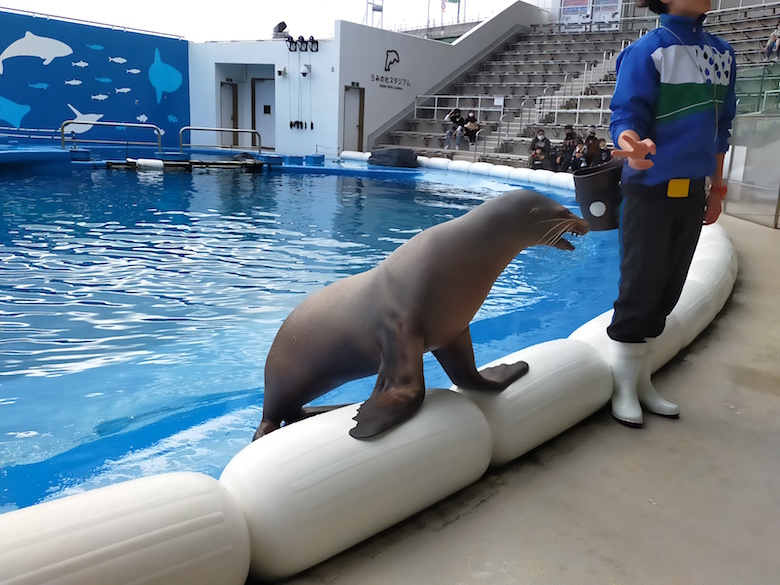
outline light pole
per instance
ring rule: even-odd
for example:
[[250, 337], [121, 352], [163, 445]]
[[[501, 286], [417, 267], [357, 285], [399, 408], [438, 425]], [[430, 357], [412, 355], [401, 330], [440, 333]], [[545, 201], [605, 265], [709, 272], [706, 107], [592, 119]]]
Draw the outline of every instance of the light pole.
[[430, 27], [430, 0], [428, 0], [427, 12], [426, 25], [426, 38], [430, 38], [430, 31], [429, 33]]

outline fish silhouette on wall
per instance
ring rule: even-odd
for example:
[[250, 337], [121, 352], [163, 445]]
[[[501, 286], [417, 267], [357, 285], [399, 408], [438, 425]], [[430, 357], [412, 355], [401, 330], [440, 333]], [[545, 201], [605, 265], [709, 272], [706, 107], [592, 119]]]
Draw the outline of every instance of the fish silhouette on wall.
[[150, 67], [148, 73], [149, 79], [156, 92], [157, 102], [159, 104], [162, 98], [163, 92], [171, 93], [177, 90], [181, 86], [183, 79], [182, 74], [174, 67], [165, 63], [161, 60], [159, 49], [156, 48], [154, 61]]
[[70, 46], [58, 40], [51, 38], [38, 36], [27, 30], [24, 37], [13, 42], [0, 54], [0, 74], [3, 74], [3, 65], [5, 60], [16, 57], [37, 57], [43, 59], [43, 65], [49, 65], [55, 58], [62, 57], [72, 54], [73, 52]]
[[28, 105], [18, 104], [10, 100], [0, 96], [0, 120], [5, 121], [15, 128], [20, 128], [22, 119], [31, 111], [31, 107]]

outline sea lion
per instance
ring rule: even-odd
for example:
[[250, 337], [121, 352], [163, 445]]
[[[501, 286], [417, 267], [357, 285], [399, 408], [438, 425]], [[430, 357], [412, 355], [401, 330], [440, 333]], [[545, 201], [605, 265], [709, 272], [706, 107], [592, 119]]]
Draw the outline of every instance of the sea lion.
[[276, 335], [266, 361], [263, 418], [252, 440], [313, 413], [302, 406], [347, 381], [379, 373], [371, 397], [361, 405], [349, 434], [356, 438], [368, 438], [391, 428], [412, 416], [420, 407], [424, 398], [423, 353], [431, 350], [453, 383], [463, 388], [500, 391], [529, 371], [525, 361], [477, 371], [468, 325], [503, 270], [520, 251], [529, 246], [545, 245], [564, 250], [575, 249], [562, 234], [582, 235], [590, 231], [587, 222], [543, 194], [517, 189], [484, 202], [460, 217], [419, 232], [371, 270], [341, 279], [312, 294], [292, 311]]

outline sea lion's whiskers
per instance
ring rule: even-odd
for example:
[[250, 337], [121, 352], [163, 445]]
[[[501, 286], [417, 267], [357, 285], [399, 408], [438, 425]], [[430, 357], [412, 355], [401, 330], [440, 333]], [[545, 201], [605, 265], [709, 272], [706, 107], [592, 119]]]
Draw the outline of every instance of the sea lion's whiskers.
[[546, 233], [542, 235], [535, 245], [541, 245], [543, 244], [552, 245], [556, 243], [562, 238], [563, 234], [569, 231], [575, 224], [575, 220], [553, 220], [557, 222], [556, 225], [552, 226]]

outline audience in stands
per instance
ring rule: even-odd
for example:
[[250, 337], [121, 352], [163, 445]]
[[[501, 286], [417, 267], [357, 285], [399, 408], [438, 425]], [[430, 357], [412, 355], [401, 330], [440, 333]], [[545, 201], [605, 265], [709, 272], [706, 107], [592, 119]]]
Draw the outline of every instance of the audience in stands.
[[567, 124], [564, 128], [565, 135], [561, 145], [557, 148], [553, 158], [556, 170], [568, 168], [570, 162], [576, 146], [578, 142], [583, 142], [575, 133], [571, 124]]
[[476, 142], [477, 133], [480, 129], [480, 125], [477, 119], [474, 111], [469, 111], [467, 116], [463, 127], [463, 131], [469, 141], [469, 144], [472, 145]]
[[456, 149], [459, 148], [463, 133], [463, 127], [465, 122], [461, 115], [460, 108], [453, 108], [444, 118], [444, 122], [451, 122], [451, 127], [445, 132], [445, 149], [450, 149], [451, 138], [454, 133], [455, 137]]
[[543, 149], [539, 148], [532, 153], [529, 159], [529, 165], [531, 169], [538, 170], [551, 170], [550, 167], [549, 160]]
[[567, 124], [564, 128], [565, 134], [561, 143], [555, 147], [545, 136], [544, 130], [540, 129], [532, 140], [529, 149], [528, 167], [534, 169], [544, 169], [563, 172], [572, 172], [578, 169], [605, 164], [612, 159], [611, 149], [608, 147], [606, 139], [598, 139], [595, 126], [590, 126], [585, 141], [576, 134], [571, 124]]
[[561, 171], [573, 172], [579, 169], [589, 167], [586, 157], [585, 147], [584, 142], [576, 145], [574, 152], [566, 168], [560, 168]]
[[544, 130], [539, 129], [529, 148], [529, 168], [542, 168], [536, 164], [539, 157], [538, 153], [540, 152], [544, 155], [541, 160], [545, 161], [545, 165], [543, 168], [547, 168], [549, 166], [546, 162], [551, 153], [551, 141], [545, 137]]
[[597, 158], [597, 164], [604, 164], [610, 161], [612, 157], [611, 152], [607, 145], [607, 141], [603, 138], [599, 140], [599, 155]]
[[590, 126], [584, 143], [585, 147], [584, 155], [587, 162], [587, 166], [593, 166], [598, 163], [600, 154], [599, 141], [596, 135], [596, 126]]
[[773, 60], [777, 60], [780, 56], [780, 21], [779, 19], [773, 31], [772, 31], [765, 47], [761, 52], [764, 59], [769, 60], [771, 55], [774, 54]]

